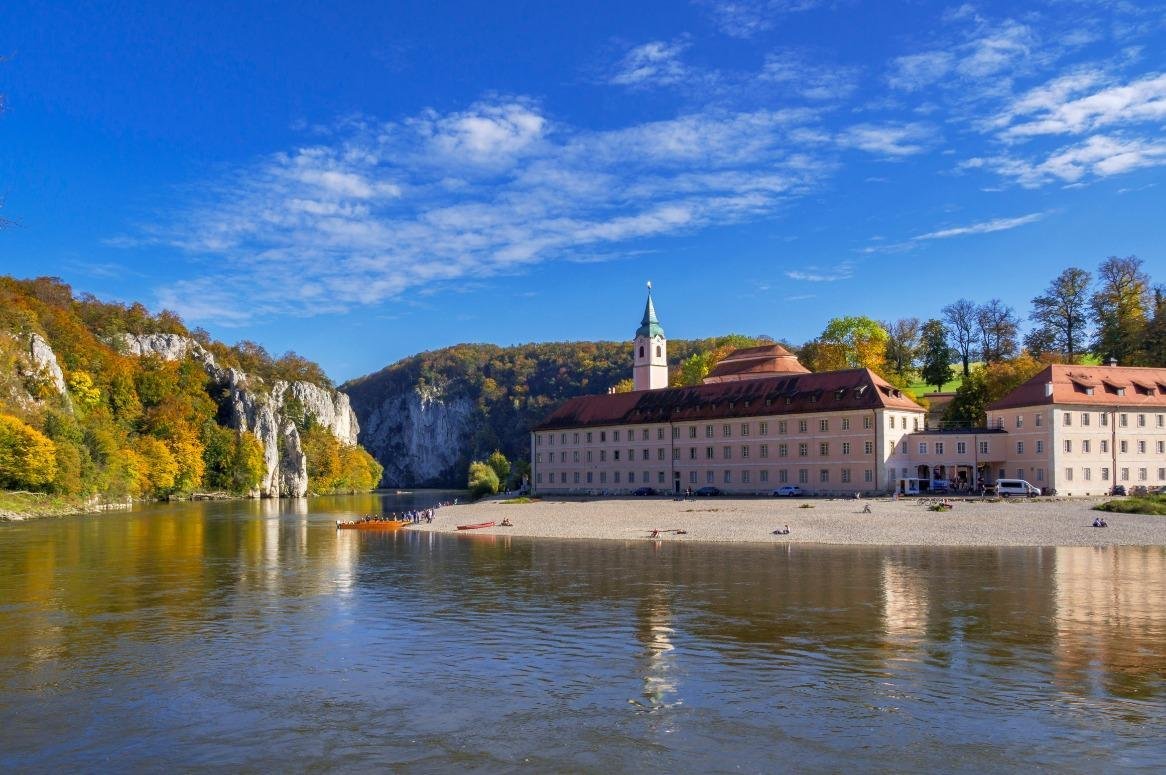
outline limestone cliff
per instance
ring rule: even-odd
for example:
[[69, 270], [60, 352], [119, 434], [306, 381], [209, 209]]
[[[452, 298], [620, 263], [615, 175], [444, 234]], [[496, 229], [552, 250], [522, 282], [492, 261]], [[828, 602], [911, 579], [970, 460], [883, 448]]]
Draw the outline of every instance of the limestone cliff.
[[174, 334], [121, 334], [114, 343], [125, 353], [138, 356], [156, 355], [167, 360], [191, 358], [201, 363], [209, 375], [222, 390], [220, 409], [230, 427], [247, 431], [259, 438], [264, 448], [265, 472], [256, 495], [264, 497], [303, 497], [308, 491], [307, 461], [296, 426], [288, 417], [288, 408], [294, 399], [298, 411], [330, 430], [337, 439], [348, 445], [357, 444], [359, 425], [346, 395], [311, 383], [278, 381], [270, 386], [236, 369], [219, 367], [212, 354], [194, 339]]

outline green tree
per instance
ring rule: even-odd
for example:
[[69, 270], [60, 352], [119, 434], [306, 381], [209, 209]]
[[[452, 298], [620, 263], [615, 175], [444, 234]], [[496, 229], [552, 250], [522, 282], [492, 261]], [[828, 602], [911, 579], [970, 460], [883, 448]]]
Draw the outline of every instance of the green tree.
[[505, 486], [508, 480], [511, 470], [511, 464], [504, 454], [500, 451], [496, 449], [489, 455], [486, 462], [495, 472], [498, 480], [501, 486]]
[[468, 487], [474, 499], [498, 493], [500, 485], [497, 473], [490, 465], [482, 461], [474, 461], [469, 465], [468, 480]]
[[986, 363], [995, 363], [1015, 356], [1018, 349], [1017, 337], [1019, 326], [1019, 320], [1012, 308], [1005, 305], [998, 299], [994, 299], [976, 308], [976, 324], [979, 334], [981, 359]]
[[904, 379], [914, 373], [920, 350], [921, 323], [918, 318], [910, 317], [887, 323], [882, 326], [888, 335], [886, 343], [885, 360], [890, 371]]
[[42, 488], [54, 481], [57, 471], [56, 448], [53, 441], [36, 429], [11, 415], [0, 414], [0, 487], [11, 488]]
[[1091, 301], [1097, 327], [1094, 343], [1094, 352], [1105, 359], [1114, 358], [1126, 366], [1136, 359], [1148, 319], [1149, 297], [1149, 277], [1142, 269], [1142, 260], [1133, 255], [1123, 258], [1111, 256], [1102, 263], [1098, 271], [1098, 288]]
[[961, 299], [944, 307], [941, 311], [951, 349], [955, 351], [961, 363], [964, 377], [970, 376], [970, 364], [976, 351], [977, 335], [977, 306], [969, 299]]
[[818, 340], [823, 345], [839, 348], [845, 365], [851, 368], [867, 368], [880, 373], [885, 370], [885, 358], [889, 336], [887, 331], [876, 321], [866, 316], [847, 316], [830, 319]]
[[1092, 279], [1090, 273], [1080, 268], [1069, 267], [1053, 280], [1045, 292], [1032, 300], [1033, 308], [1029, 318], [1037, 324], [1026, 340], [1026, 347], [1034, 355], [1038, 356], [1049, 351], [1061, 353], [1068, 362], [1074, 362], [1085, 350], [1088, 336], [1089, 298], [1088, 294]]
[[932, 319], [923, 324], [921, 331], [921, 376], [925, 383], [932, 385], [939, 391], [952, 378], [951, 359], [951, 350], [948, 344], [946, 328], [941, 320]]

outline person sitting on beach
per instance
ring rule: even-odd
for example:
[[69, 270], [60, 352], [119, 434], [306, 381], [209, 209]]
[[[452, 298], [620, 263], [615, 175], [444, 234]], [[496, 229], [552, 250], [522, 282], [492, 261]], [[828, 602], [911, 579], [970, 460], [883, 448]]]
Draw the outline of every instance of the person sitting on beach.
[[499, 526], [501, 526], [508, 527], [513, 526], [509, 518], [504, 518], [501, 522]]
[[872, 508], [871, 510], [870, 504], [865, 504], [864, 508], [862, 513], [872, 513]]
[[1094, 521], [1093, 519], [1092, 527], [1096, 528], [1101, 527], [1101, 521], [1099, 517], [1095, 517]]

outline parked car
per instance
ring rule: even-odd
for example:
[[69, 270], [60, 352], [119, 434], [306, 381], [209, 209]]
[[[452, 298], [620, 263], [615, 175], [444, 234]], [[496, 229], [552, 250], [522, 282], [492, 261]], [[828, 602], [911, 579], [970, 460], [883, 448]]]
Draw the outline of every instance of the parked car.
[[996, 481], [995, 490], [996, 494], [1001, 497], [1018, 496], [1034, 497], [1041, 494], [1040, 490], [1025, 480], [1019, 479], [1000, 479]]
[[803, 495], [803, 489], [796, 485], [784, 485], [772, 491], [772, 495], [778, 497], [795, 497]]
[[695, 491], [695, 495], [700, 496], [719, 496], [722, 492], [718, 487], [707, 485], [699, 488]]
[[1127, 491], [1126, 486], [1119, 484], [1113, 486], [1110, 494], [1116, 496], [1123, 496], [1127, 495]]
[[644, 486], [636, 489], [632, 492], [632, 495], [637, 496], [652, 496], [657, 494], [655, 489], [651, 487]]

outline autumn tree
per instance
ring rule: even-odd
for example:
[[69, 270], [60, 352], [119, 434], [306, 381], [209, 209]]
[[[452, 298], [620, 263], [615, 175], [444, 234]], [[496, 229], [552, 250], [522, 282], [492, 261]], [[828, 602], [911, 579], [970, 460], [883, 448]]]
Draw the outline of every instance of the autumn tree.
[[1153, 316], [1146, 327], [1142, 345], [1141, 361], [1144, 365], [1161, 368], [1166, 366], [1166, 289], [1158, 287], [1153, 290]]
[[918, 318], [910, 317], [882, 324], [888, 335], [886, 343], [885, 360], [889, 369], [895, 374], [904, 379], [914, 372], [920, 349], [921, 322]]
[[951, 359], [952, 353], [948, 343], [947, 331], [942, 321], [933, 318], [922, 325], [920, 347], [921, 353], [921, 376], [925, 383], [932, 385], [939, 391], [952, 378]]
[[1089, 291], [1092, 279], [1090, 273], [1080, 268], [1072, 267], [1066, 269], [1052, 281], [1046, 291], [1032, 300], [1033, 309], [1029, 317], [1037, 325], [1025, 340], [1026, 348], [1035, 356], [1051, 351], [1061, 353], [1068, 362], [1073, 362], [1085, 351], [1088, 339]]
[[1094, 352], [1104, 358], [1115, 358], [1125, 365], [1135, 359], [1148, 319], [1150, 277], [1142, 270], [1142, 260], [1133, 255], [1123, 258], [1111, 256], [1102, 263], [1098, 271], [1098, 289], [1090, 300], [1097, 328], [1094, 341]]
[[944, 416], [945, 421], [973, 427], [985, 427], [987, 420], [987, 407], [1042, 371], [1046, 366], [1027, 353], [1023, 353], [1015, 358], [984, 365], [974, 368], [958, 389]]
[[508, 480], [511, 470], [511, 464], [504, 454], [500, 451], [496, 449], [487, 458], [486, 462], [494, 471], [501, 486], [505, 486]]
[[956, 352], [962, 365], [963, 375], [966, 379], [970, 374], [970, 365], [976, 352], [977, 336], [977, 306], [969, 299], [961, 299], [942, 308], [941, 312], [951, 348]]
[[0, 487], [12, 489], [27, 488], [43, 488], [54, 480], [57, 470], [56, 449], [52, 440], [15, 416], [0, 413]]
[[498, 493], [500, 484], [497, 473], [490, 465], [482, 461], [473, 461], [469, 467], [467, 486], [474, 498], [478, 498]]
[[885, 358], [889, 333], [876, 321], [866, 316], [846, 316], [831, 319], [819, 337], [815, 340], [811, 349], [811, 359], [815, 366], [806, 366], [815, 371], [824, 371], [851, 368], [867, 368], [880, 373], [885, 370]]
[[995, 363], [1014, 356], [1018, 349], [1018, 338], [1019, 320], [1014, 310], [996, 298], [976, 308], [975, 318], [979, 341], [979, 350], [982, 359], [986, 364]]

